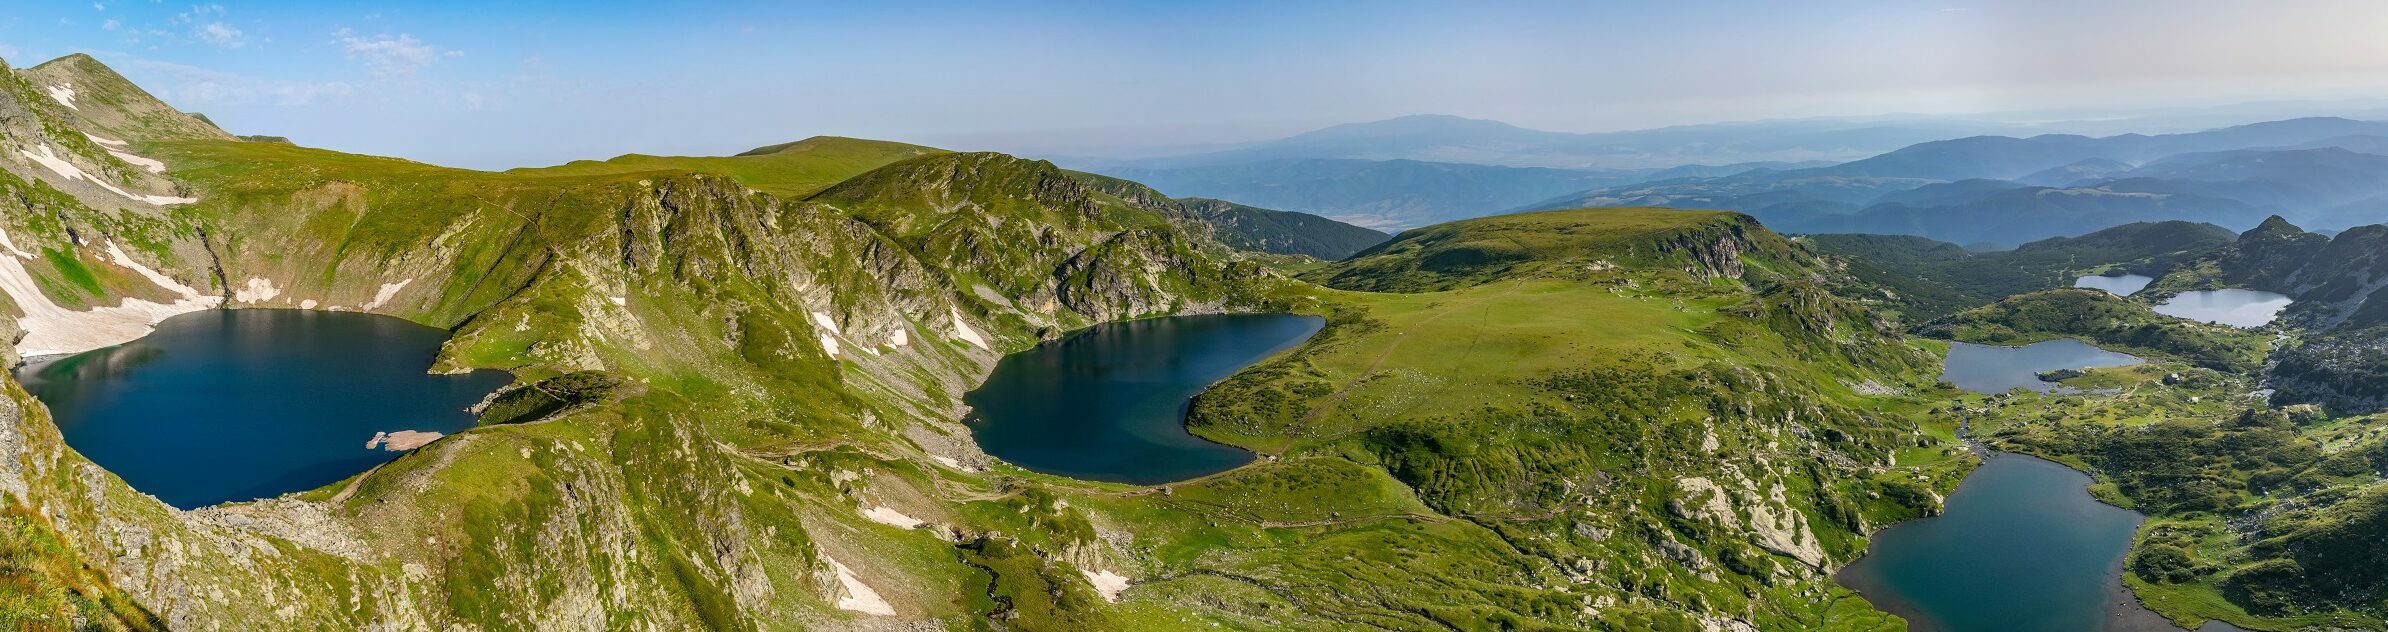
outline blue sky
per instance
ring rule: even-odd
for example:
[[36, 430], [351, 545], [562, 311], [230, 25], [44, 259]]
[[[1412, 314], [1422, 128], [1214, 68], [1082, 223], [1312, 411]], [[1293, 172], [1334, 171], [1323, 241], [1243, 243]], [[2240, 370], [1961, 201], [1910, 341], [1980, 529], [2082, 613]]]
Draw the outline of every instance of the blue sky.
[[1594, 3], [1488, 2], [1022, 2], [721, 3], [692, 8], [620, 3], [34, 1], [0, 16], [0, 56], [20, 65], [87, 51], [182, 108], [202, 112], [237, 133], [288, 135], [305, 144], [488, 169], [635, 153], [721, 154], [822, 133], [1030, 153], [1109, 153], [1137, 147], [1249, 141], [1340, 123], [1428, 112], [1490, 118], [1548, 130], [1592, 131], [1756, 118], [2212, 104], [2251, 100], [2388, 97], [2388, 3], [2360, 0], [1929, 3], [1888, 1]]

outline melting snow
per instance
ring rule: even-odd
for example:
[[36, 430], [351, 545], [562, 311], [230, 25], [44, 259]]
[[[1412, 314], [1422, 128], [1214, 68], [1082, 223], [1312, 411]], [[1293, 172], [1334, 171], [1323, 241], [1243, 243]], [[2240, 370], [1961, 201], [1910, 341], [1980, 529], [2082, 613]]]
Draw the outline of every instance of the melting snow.
[[115, 306], [102, 306], [86, 311], [72, 311], [58, 305], [42, 292], [23, 262], [35, 256], [18, 248], [4, 232], [0, 232], [0, 244], [13, 256], [0, 256], [0, 293], [5, 293], [24, 314], [17, 322], [26, 333], [15, 345], [21, 356], [68, 354], [121, 344], [148, 334], [156, 322], [174, 315], [212, 308], [222, 301], [219, 297], [207, 296], [131, 259], [111, 241], [106, 246], [113, 263], [133, 270], [151, 282], [180, 296], [169, 305], [128, 297]]
[[66, 180], [73, 181], [86, 181], [108, 191], [129, 199], [162, 206], [197, 202], [198, 198], [191, 198], [157, 195], [143, 195], [131, 193], [100, 179], [91, 176], [70, 162], [57, 156], [49, 145], [39, 145], [39, 153], [21, 148], [18, 153], [31, 160], [42, 165]]
[[839, 355], [840, 349], [838, 341], [829, 334], [825, 333], [819, 335], [820, 342], [827, 355], [834, 359]]
[[963, 319], [957, 308], [949, 307], [949, 311], [954, 324], [954, 332], [956, 337], [975, 345], [982, 349], [986, 349], [990, 347], [985, 339], [976, 331], [969, 326]]
[[382, 284], [378, 289], [375, 297], [371, 302], [364, 305], [362, 309], [369, 310], [378, 309], [395, 296], [398, 292], [411, 283], [415, 279], [410, 278], [394, 283]]
[[122, 148], [128, 145], [126, 141], [107, 138], [85, 133], [84, 135], [89, 139], [100, 144], [105, 145], [113, 146], [117, 148]]
[[842, 333], [839, 327], [831, 316], [825, 312], [813, 311], [811, 316], [817, 325], [832, 334], [838, 334]]
[[896, 614], [894, 609], [870, 587], [861, 582], [851, 569], [834, 559], [829, 559], [844, 593], [836, 601], [836, 607], [845, 610], [883, 616]]
[[245, 282], [245, 286], [235, 290], [234, 300], [245, 303], [256, 303], [273, 299], [281, 293], [271, 280], [261, 277], [252, 277]]
[[1095, 571], [1080, 570], [1102, 597], [1109, 602], [1117, 602], [1121, 593], [1130, 586], [1130, 579], [1109, 570]]
[[140, 167], [153, 174], [162, 174], [165, 170], [165, 164], [161, 161], [111, 149], [107, 153], [127, 163]]
[[78, 109], [74, 102], [76, 95], [76, 90], [70, 85], [47, 86], [47, 92], [54, 99], [63, 105], [72, 109]]
[[905, 529], [911, 529], [925, 523], [925, 521], [914, 518], [892, 508], [884, 506], [873, 506], [863, 511], [862, 515], [872, 521]]

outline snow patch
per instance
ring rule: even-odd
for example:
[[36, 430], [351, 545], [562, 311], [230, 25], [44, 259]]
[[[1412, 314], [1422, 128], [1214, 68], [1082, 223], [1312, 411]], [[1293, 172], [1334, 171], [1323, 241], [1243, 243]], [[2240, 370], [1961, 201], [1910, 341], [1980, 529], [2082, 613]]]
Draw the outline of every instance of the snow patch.
[[608, 301], [618, 307], [626, 307], [626, 297], [620, 296], [608, 296]]
[[970, 327], [963, 319], [957, 308], [949, 307], [949, 311], [953, 322], [955, 336], [982, 349], [989, 349], [987, 341], [975, 330]]
[[908, 333], [906, 329], [900, 327], [893, 332], [889, 346], [898, 347], [904, 347], [908, 345]]
[[861, 512], [864, 517], [872, 521], [904, 529], [911, 529], [925, 523], [925, 521], [914, 518], [887, 506], [873, 506]]
[[825, 333], [819, 335], [819, 340], [823, 348], [828, 356], [834, 359], [839, 355], [840, 349], [838, 341], [829, 334]]
[[20, 258], [27, 259], [33, 259], [36, 255], [21, 249], [12, 240], [8, 238], [4, 232], [0, 232], [0, 246], [4, 246], [8, 252]]
[[300, 308], [310, 310], [314, 309], [319, 303], [313, 299], [308, 299], [300, 302]]
[[87, 132], [83, 134], [90, 140], [100, 144], [117, 148], [123, 148], [128, 146], [127, 141], [113, 139], [97, 136]]
[[248, 303], [254, 303], [266, 301], [274, 298], [282, 293], [271, 280], [261, 277], [252, 277], [246, 281], [244, 286], [235, 290], [234, 299], [239, 302]]
[[400, 291], [412, 282], [414, 278], [408, 278], [395, 283], [389, 283], [383, 284], [379, 287], [373, 300], [362, 307], [365, 310], [378, 309], [392, 299]]
[[151, 173], [156, 174], [164, 173], [166, 165], [160, 161], [120, 151], [109, 149], [109, 154], [129, 164], [138, 166]]
[[75, 103], [77, 92], [72, 85], [56, 85], [46, 87], [47, 93], [55, 100], [68, 108], [79, 110]]
[[811, 316], [817, 325], [832, 334], [843, 334], [840, 328], [829, 314], [819, 311], [811, 311]]
[[0, 243], [16, 257], [0, 257], [0, 292], [5, 294], [24, 312], [17, 322], [26, 334], [15, 343], [20, 356], [71, 354], [124, 343], [150, 333], [155, 323], [171, 316], [211, 308], [222, 302], [220, 297], [206, 296], [130, 258], [112, 241], [106, 245], [113, 263], [131, 269], [153, 283], [180, 296], [172, 303], [164, 304], [128, 297], [115, 306], [102, 306], [86, 311], [72, 311], [55, 304], [41, 289], [22, 261], [33, 256], [19, 248], [0, 230]]
[[840, 609], [868, 614], [886, 616], [895, 615], [894, 609], [869, 586], [861, 582], [850, 568], [834, 559], [829, 559], [844, 593], [837, 598], [835, 605]]
[[1117, 602], [1122, 592], [1130, 587], [1130, 579], [1109, 570], [1093, 571], [1086, 571], [1081, 568], [1082, 573], [1107, 602]]
[[19, 154], [41, 165], [64, 179], [71, 181], [85, 181], [117, 195], [133, 200], [160, 206], [192, 203], [197, 202], [197, 198], [137, 194], [126, 191], [98, 178], [92, 176], [70, 162], [58, 156], [48, 144], [38, 146], [39, 153], [26, 149], [19, 149]]

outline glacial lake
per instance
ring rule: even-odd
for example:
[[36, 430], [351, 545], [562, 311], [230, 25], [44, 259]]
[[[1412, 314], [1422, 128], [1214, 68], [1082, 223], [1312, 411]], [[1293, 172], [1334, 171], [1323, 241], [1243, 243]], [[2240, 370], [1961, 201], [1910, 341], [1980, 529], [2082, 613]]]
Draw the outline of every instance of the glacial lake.
[[1252, 461], [1252, 453], [1190, 435], [1183, 424], [1191, 399], [1220, 379], [1308, 339], [1324, 325], [1322, 317], [1285, 314], [1179, 316], [1100, 325], [1001, 359], [986, 383], [964, 396], [972, 411], [969, 422], [978, 443], [988, 454], [1033, 471], [1084, 479], [1139, 484], [1174, 482], [1227, 470]]
[[2015, 347], [1984, 345], [1951, 341], [1941, 378], [1963, 389], [1980, 393], [2001, 393], [2018, 387], [2047, 392], [2056, 385], [2038, 379], [2039, 372], [2068, 368], [2101, 368], [2135, 365], [2145, 361], [2134, 356], [2108, 351], [2075, 339], [2056, 339]]
[[293, 310], [209, 310], [167, 318], [149, 335], [120, 346], [31, 362], [16, 372], [23, 385], [50, 409], [68, 445], [136, 488], [180, 509], [269, 497], [328, 485], [397, 457], [401, 452], [366, 447], [377, 433], [407, 430], [452, 433], [472, 427], [476, 420], [465, 409], [513, 379], [503, 371], [477, 371], [462, 375], [426, 374], [448, 332], [383, 315]]
[[1836, 574], [1836, 581], [1860, 593], [1876, 606], [1910, 620], [1910, 630], [1950, 632], [2016, 632], [2147, 631], [2175, 629], [2168, 622], [2138, 604], [2120, 582], [2121, 563], [2142, 517], [2137, 513], [2098, 502], [2085, 491], [2090, 477], [2053, 462], [2022, 455], [1994, 454], [1947, 499], [1945, 514], [1894, 525], [1871, 538], [1867, 555]]
[[2128, 296], [2144, 288], [2155, 279], [2144, 275], [2127, 274], [2116, 276], [2089, 275], [2079, 277], [2073, 287], [2103, 290], [2118, 296]]
[[2154, 308], [2159, 313], [2200, 321], [2242, 327], [2258, 327], [2269, 323], [2293, 301], [2290, 297], [2278, 293], [2238, 289], [2223, 289], [2180, 293]]

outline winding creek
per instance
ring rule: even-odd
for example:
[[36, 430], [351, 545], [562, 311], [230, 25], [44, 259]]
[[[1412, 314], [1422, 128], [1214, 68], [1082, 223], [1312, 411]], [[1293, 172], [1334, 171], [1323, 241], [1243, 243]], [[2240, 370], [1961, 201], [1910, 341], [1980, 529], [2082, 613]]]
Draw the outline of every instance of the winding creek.
[[[410, 444], [472, 427], [475, 416], [464, 410], [513, 378], [500, 370], [441, 376], [427, 373], [448, 332], [387, 316], [360, 313], [254, 309], [201, 311], [166, 318], [149, 335], [122, 345], [66, 356], [37, 359], [15, 372], [25, 388], [49, 408], [68, 445], [139, 490], [181, 509], [268, 497], [325, 486], [395, 458]], [[411, 431], [391, 443], [388, 433]]]
[[1283, 314], [1245, 314], [1166, 317], [1100, 325], [1004, 358], [983, 385], [964, 396], [972, 411], [968, 419], [979, 445], [991, 455], [1033, 471], [1084, 479], [1141, 484], [1174, 482], [1228, 470], [1252, 461], [1252, 453], [1190, 435], [1183, 424], [1192, 397], [1234, 372], [1307, 340], [1325, 324], [1320, 317]]

